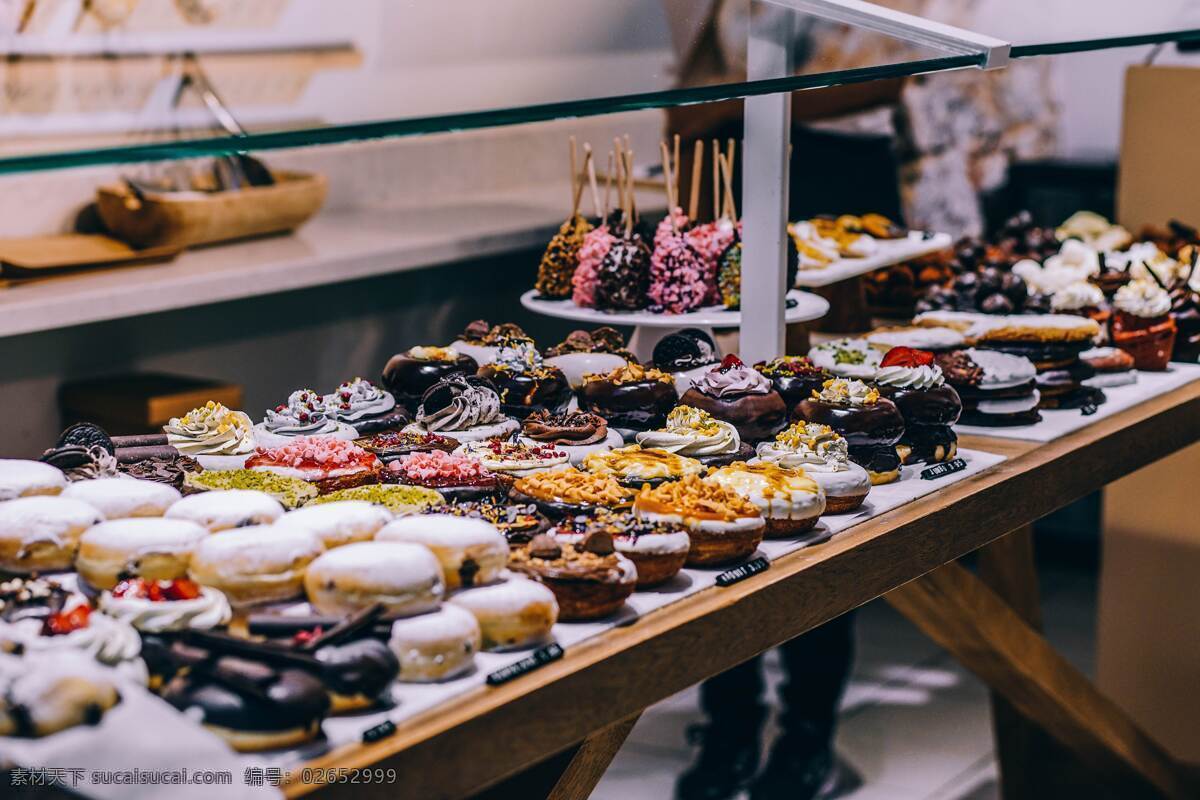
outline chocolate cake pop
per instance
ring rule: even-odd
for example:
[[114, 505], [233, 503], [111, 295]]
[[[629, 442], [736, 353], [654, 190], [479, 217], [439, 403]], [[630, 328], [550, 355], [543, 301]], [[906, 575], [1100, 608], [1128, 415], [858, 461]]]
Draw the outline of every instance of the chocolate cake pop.
[[616, 310], [636, 310], [646, 306], [650, 279], [651, 252], [641, 235], [635, 231], [636, 213], [632, 199], [632, 154], [627, 152], [623, 154], [625, 165], [623, 170], [626, 186], [622, 193], [625, 210], [623, 233], [619, 239], [613, 242], [600, 264], [595, 297], [597, 308]]

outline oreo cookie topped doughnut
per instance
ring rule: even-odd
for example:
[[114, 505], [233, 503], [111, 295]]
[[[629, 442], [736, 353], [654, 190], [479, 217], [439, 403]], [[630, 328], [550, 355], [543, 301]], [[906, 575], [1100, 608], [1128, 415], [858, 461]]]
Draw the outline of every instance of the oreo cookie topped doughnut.
[[733, 424], [743, 441], [751, 443], [771, 438], [787, 424], [787, 409], [783, 399], [766, 377], [731, 354], [727, 356], [718, 367], [703, 374], [681, 398], [681, 404], [691, 406], [706, 411], [714, 417]]

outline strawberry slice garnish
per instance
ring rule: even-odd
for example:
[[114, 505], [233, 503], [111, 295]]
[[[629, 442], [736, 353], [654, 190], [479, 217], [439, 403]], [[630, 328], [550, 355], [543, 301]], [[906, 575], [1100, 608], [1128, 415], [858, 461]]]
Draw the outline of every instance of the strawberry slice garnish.
[[62, 611], [50, 614], [44, 621], [42, 632], [44, 636], [64, 635], [88, 627], [90, 608], [85, 605], [79, 605], [68, 611]]
[[933, 364], [934, 356], [932, 352], [901, 346], [890, 348], [884, 356], [880, 364], [881, 367], [898, 366], [903, 367], [914, 367], [927, 366]]
[[744, 364], [736, 354], [727, 354], [723, 359], [718, 369], [724, 371], [744, 366]]

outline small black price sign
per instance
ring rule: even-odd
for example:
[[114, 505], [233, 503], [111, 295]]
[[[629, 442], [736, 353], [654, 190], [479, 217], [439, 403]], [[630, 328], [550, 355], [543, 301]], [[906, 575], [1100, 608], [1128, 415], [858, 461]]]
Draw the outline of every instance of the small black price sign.
[[508, 666], [490, 673], [485, 682], [491, 686], [498, 686], [561, 658], [565, 651], [559, 644], [555, 643], [538, 649], [528, 656]]
[[1094, 403], [1090, 402], [1081, 406], [1080, 411], [1083, 416], [1089, 416], [1098, 412], [1098, 406]]
[[967, 466], [967, 462], [961, 458], [956, 458], [948, 462], [940, 463], [923, 470], [920, 474], [921, 479], [926, 480], [933, 480], [964, 470]]
[[389, 720], [386, 720], [366, 730], [362, 734], [362, 741], [365, 743], [372, 743], [380, 740], [395, 733], [397, 729], [395, 723]]
[[716, 579], [716, 585], [724, 587], [728, 586], [762, 572], [769, 568], [769, 561], [764, 557], [758, 557], [738, 567], [719, 574]]

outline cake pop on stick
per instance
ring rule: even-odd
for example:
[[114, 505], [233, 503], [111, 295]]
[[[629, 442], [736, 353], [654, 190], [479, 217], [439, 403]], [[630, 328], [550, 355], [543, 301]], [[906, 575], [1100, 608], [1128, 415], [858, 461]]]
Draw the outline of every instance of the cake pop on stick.
[[584, 181], [579, 177], [576, 139], [572, 136], [570, 140], [571, 194], [571, 214], [548, 244], [540, 262], [535, 287], [538, 293], [546, 298], [559, 299], [569, 297], [572, 292], [572, 279], [578, 264], [578, 252], [586, 234], [593, 226], [578, 212]]
[[719, 304], [721, 299], [717, 278], [720, 255], [732, 244], [736, 234], [733, 223], [721, 215], [721, 185], [719, 169], [720, 145], [713, 141], [713, 220], [702, 224], [694, 224], [698, 210], [700, 178], [704, 156], [704, 145], [699, 139], [696, 143], [693, 166], [689, 216], [693, 224], [686, 232], [687, 241], [700, 257], [702, 279], [706, 287], [705, 305]]
[[617, 310], [634, 310], [644, 307], [649, 284], [650, 250], [640, 236], [634, 232], [636, 209], [633, 188], [633, 154], [631, 150], [621, 148], [618, 141], [618, 178], [623, 190], [621, 194], [625, 219], [621, 237], [613, 242], [601, 262], [596, 290], [596, 307]]
[[[673, 165], [666, 144], [662, 142], [661, 147], [664, 163], [669, 209], [667, 216], [660, 222], [655, 235], [655, 247], [651, 259], [650, 285], [648, 291], [651, 301], [668, 313], [685, 313], [703, 305], [709, 293], [704, 277], [704, 269], [701, 258], [689, 243], [684, 233], [688, 220], [678, 205], [677, 162]], [[674, 142], [678, 149], [678, 136]]]
[[[614, 157], [610, 151], [608, 159], [606, 184], [603, 209], [600, 224], [586, 234], [579, 252], [579, 264], [572, 279], [574, 303], [582, 307], [594, 307], [596, 303], [596, 290], [599, 278], [599, 268], [616, 238], [611, 232], [609, 222], [609, 206], [613, 179]], [[588, 178], [595, 201], [598, 195], [594, 166], [589, 161]]]

